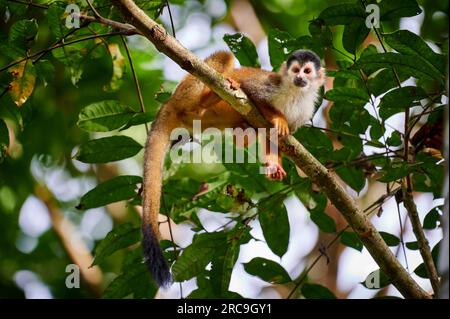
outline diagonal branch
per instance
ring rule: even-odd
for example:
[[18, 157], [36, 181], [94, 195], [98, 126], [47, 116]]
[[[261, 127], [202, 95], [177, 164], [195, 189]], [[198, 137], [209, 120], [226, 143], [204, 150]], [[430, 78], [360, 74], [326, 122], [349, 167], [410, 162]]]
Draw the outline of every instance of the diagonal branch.
[[[280, 141], [281, 148], [285, 155], [303, 170], [313, 182], [320, 186], [330, 200], [341, 213], [349, 224], [358, 235], [361, 240], [381, 269], [392, 281], [398, 290], [407, 298], [430, 298], [429, 294], [422, 289], [411, 277], [398, 261], [368, 218], [329, 171], [316, 159], [292, 136], [288, 136]], [[254, 127], [269, 127], [269, 123], [264, 119], [240, 89], [233, 88], [223, 76], [208, 66], [196, 56], [185, 48], [162, 27], [149, 17], [131, 0], [114, 0], [113, 2], [121, 11], [123, 16], [154, 44], [157, 49], [172, 59], [184, 69], [205, 83], [212, 90], [235, 109]]]

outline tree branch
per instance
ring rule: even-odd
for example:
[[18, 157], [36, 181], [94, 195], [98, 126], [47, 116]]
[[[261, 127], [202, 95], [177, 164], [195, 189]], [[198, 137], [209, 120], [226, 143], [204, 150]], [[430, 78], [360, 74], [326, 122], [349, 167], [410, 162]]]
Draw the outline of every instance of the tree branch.
[[76, 235], [76, 227], [69, 221], [64, 218], [52, 193], [44, 185], [36, 185], [35, 190], [35, 195], [45, 204], [52, 222], [53, 228], [60, 240], [67, 254], [74, 264], [78, 265], [81, 274], [85, 282], [96, 297], [100, 297], [102, 293], [102, 281], [103, 274], [98, 266], [90, 267], [93, 261], [93, 257], [85, 243]]
[[[316, 159], [292, 136], [288, 136], [280, 141], [280, 146], [285, 155], [301, 168], [312, 181], [321, 187], [331, 201], [341, 213], [357, 234], [381, 269], [392, 281], [398, 290], [407, 298], [430, 298], [429, 294], [422, 289], [411, 277], [397, 260], [371, 222], [345, 190], [327, 169]], [[234, 89], [224, 77], [207, 65], [196, 56], [185, 48], [174, 38], [169, 35], [163, 28], [150, 18], [131, 0], [113, 0], [114, 4], [121, 10], [123, 16], [154, 44], [157, 49], [172, 59], [184, 69], [202, 81], [212, 90], [235, 109], [254, 127], [270, 127], [269, 123], [264, 119], [240, 89]]]
[[439, 276], [432, 256], [428, 240], [425, 236], [419, 216], [416, 205], [413, 198], [412, 193], [408, 188], [409, 187], [402, 185], [403, 197], [403, 202], [409, 216], [413, 229], [413, 231], [416, 237], [420, 253], [424, 261], [425, 269], [426, 269], [436, 298], [438, 293], [440, 284]]

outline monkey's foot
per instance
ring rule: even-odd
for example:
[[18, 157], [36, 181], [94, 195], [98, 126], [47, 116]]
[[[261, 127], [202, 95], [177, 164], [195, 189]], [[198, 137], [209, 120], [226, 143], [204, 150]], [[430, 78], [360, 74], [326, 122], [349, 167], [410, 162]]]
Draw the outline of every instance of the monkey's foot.
[[226, 78], [226, 79], [230, 84], [230, 88], [234, 90], [236, 90], [240, 88], [240, 83], [229, 77]]
[[281, 165], [277, 162], [267, 162], [266, 165], [266, 174], [267, 178], [280, 181], [287, 175], [285, 171]]
[[278, 118], [276, 118], [272, 121], [275, 128], [277, 129], [278, 133], [280, 136], [284, 136], [289, 135], [289, 129], [288, 124], [284, 118], [280, 117]]

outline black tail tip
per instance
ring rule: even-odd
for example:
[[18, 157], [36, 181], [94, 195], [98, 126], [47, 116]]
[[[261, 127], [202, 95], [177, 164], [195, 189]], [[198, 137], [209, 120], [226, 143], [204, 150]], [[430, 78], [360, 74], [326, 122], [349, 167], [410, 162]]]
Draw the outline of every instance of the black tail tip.
[[142, 241], [143, 249], [144, 259], [149, 269], [151, 275], [154, 280], [159, 287], [168, 287], [172, 282], [172, 276], [168, 265], [159, 244], [158, 240], [151, 229], [151, 227], [147, 227], [149, 228], [143, 229], [143, 243]]

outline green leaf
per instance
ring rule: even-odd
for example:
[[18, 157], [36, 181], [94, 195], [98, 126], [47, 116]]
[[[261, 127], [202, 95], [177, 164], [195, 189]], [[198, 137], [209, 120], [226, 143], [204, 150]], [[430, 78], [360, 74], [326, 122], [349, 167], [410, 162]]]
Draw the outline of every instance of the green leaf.
[[413, 182], [415, 186], [415, 191], [426, 192], [432, 192], [435, 197], [441, 196], [442, 192], [445, 174], [445, 171], [443, 163], [438, 164], [436, 163], [440, 160], [430, 154], [422, 152], [418, 152], [416, 155], [416, 160], [421, 170], [417, 169], [413, 174]]
[[41, 59], [36, 64], [35, 62], [34, 66], [36, 70], [36, 75], [44, 82], [44, 86], [47, 86], [49, 82], [53, 81], [55, 74], [55, 69], [53, 65], [50, 61]]
[[305, 127], [301, 127], [294, 135], [299, 141], [302, 141], [303, 146], [305, 146], [317, 159], [323, 163], [328, 160], [333, 149], [332, 143], [329, 137], [323, 132], [318, 130]]
[[361, 284], [365, 287], [369, 289], [378, 289], [383, 288], [391, 284], [391, 280], [387, 277], [385, 273], [379, 269], [377, 270], [372, 272], [366, 277], [365, 281], [361, 282]]
[[[332, 128], [340, 132], [344, 132], [345, 129], [348, 128], [349, 119], [352, 117], [355, 110], [354, 106], [348, 103], [344, 102], [335, 102], [330, 110], [330, 116]], [[337, 132], [336, 136], [339, 141], [342, 139], [342, 135]]]
[[353, 4], [343, 4], [339, 5], [331, 6], [327, 8], [320, 13], [318, 18], [324, 21], [324, 23], [331, 26], [334, 25], [346, 25], [352, 23], [354, 18], [360, 18], [365, 19], [366, 14], [363, 6], [358, 3]]
[[289, 54], [296, 49], [296, 40], [289, 33], [275, 29], [270, 29], [268, 35], [268, 47], [271, 65], [277, 71], [284, 61], [285, 62]]
[[243, 297], [237, 293], [229, 291], [222, 291], [224, 292], [217, 291], [216, 283], [212, 280], [209, 271], [201, 274], [197, 277], [197, 281], [198, 289], [194, 290], [188, 297], [188, 299], [243, 299]]
[[404, 55], [396, 53], [389, 52], [387, 53], [381, 53], [373, 54], [365, 56], [361, 56], [359, 60], [355, 63], [352, 69], [357, 69], [374, 68], [376, 69], [391, 68], [392, 65], [399, 66], [404, 68], [404, 72], [409, 74], [409, 75], [419, 79], [437, 79], [443, 81], [445, 77], [442, 76], [441, 73], [423, 63], [417, 63], [417, 57]]
[[237, 33], [232, 35], [226, 33], [223, 38], [242, 66], [255, 67], [261, 67], [258, 60], [258, 56], [256, 48], [252, 41], [241, 33]]
[[289, 275], [283, 267], [274, 261], [259, 257], [254, 258], [249, 262], [244, 264], [244, 268], [246, 272], [250, 274], [258, 277], [267, 282], [275, 284], [281, 284], [293, 281], [292, 280]]
[[9, 145], [9, 132], [6, 124], [3, 119], [0, 118], [0, 162], [1, 164], [7, 155], [7, 153]]
[[400, 179], [404, 177], [414, 171], [417, 167], [421, 165], [421, 163], [416, 163], [412, 164], [404, 162], [395, 162], [397, 163], [392, 163], [392, 166], [387, 166], [385, 167], [380, 171], [384, 173], [384, 174], [381, 178], [377, 179], [381, 182], [386, 183], [395, 181]]
[[370, 29], [366, 27], [366, 22], [364, 18], [354, 18], [352, 22], [348, 24], [344, 27], [343, 40], [343, 45], [346, 50], [354, 55], [355, 55], [358, 48], [363, 42], [367, 37], [370, 31]]
[[387, 144], [391, 146], [400, 146], [402, 143], [402, 138], [401, 133], [395, 130], [387, 140]]
[[[376, 73], [374, 76], [370, 77], [367, 83], [369, 90], [373, 95], [378, 96], [388, 91], [393, 88], [397, 87], [398, 85], [394, 71], [390, 68], [386, 68]], [[410, 74], [406, 73], [402, 67], [397, 67], [396, 72], [401, 82], [405, 81], [406, 79], [410, 77]]]
[[423, 226], [424, 229], [435, 229], [440, 221], [441, 215], [440, 215], [437, 207], [436, 207], [432, 209], [432, 210], [428, 212], [424, 219]]
[[363, 170], [360, 168], [354, 166], [348, 165], [344, 165], [346, 166], [340, 166], [335, 169], [335, 171], [344, 182], [358, 193], [362, 190], [365, 185], [366, 181], [365, 175]]
[[317, 284], [314, 284], [306, 283], [302, 286], [301, 291], [302, 295], [307, 299], [336, 299], [336, 296], [327, 288], [321, 285]]
[[352, 105], [356, 107], [361, 107], [368, 103], [370, 97], [365, 89], [359, 88], [351, 88], [339, 87], [326, 92], [325, 97], [328, 100], [338, 102], [345, 102]]
[[335, 71], [331, 70], [327, 70], [326, 73], [328, 77], [342, 78], [347, 79], [355, 80], [359, 81], [360, 80], [360, 76], [358, 72], [357, 71], [347, 70], [339, 70]]
[[81, 145], [77, 153], [75, 158], [80, 161], [86, 163], [104, 163], [121, 160], [135, 155], [143, 148], [140, 144], [131, 138], [126, 136], [113, 136], [92, 140], [91, 140]]
[[[344, 134], [340, 137], [339, 141], [343, 144], [345, 148], [348, 148], [351, 152], [352, 156], [356, 156], [355, 157], [363, 152], [363, 144], [362, 140], [359, 136], [355, 136]], [[356, 134], [353, 132], [351, 128], [346, 125], [342, 128], [344, 132], [348, 132], [352, 134]]]
[[142, 9], [146, 11], [150, 11], [154, 13], [155, 13], [161, 10], [165, 5], [165, 1], [161, 0], [135, 0], [136, 4]]
[[29, 47], [31, 42], [35, 39], [38, 29], [38, 25], [35, 19], [30, 20], [20, 20], [14, 23], [11, 27], [9, 33], [9, 42], [14, 46], [23, 50], [25, 50]]
[[224, 232], [215, 232], [213, 233], [204, 233], [194, 236], [192, 244], [185, 248], [182, 254], [174, 264], [172, 268], [173, 275], [175, 280], [181, 282], [192, 278], [205, 271], [205, 268], [214, 257], [217, 251], [222, 251], [221, 248], [226, 247], [227, 243], [226, 240], [228, 235]]
[[65, 9], [63, 4], [56, 2], [52, 3], [46, 11], [47, 13], [47, 20], [49, 24], [49, 28], [56, 38], [58, 40], [62, 38], [67, 34], [68, 30], [65, 25], [65, 17], [64, 19]]
[[[4, 56], [14, 60], [20, 59], [24, 55], [24, 51], [22, 49], [18, 48], [15, 46], [10, 44], [7, 40], [2, 37], [0, 40], [0, 51], [2, 54]], [[3, 41], [5, 42], [1, 42], [1, 41]]]
[[108, 233], [104, 239], [98, 244], [95, 250], [95, 257], [93, 262], [91, 266], [97, 265], [103, 262], [105, 258], [117, 251], [139, 242], [141, 235], [140, 227], [133, 227], [133, 225], [129, 223], [126, 223], [116, 227]]
[[381, 118], [386, 119], [395, 114], [403, 111], [407, 108], [412, 106], [413, 102], [418, 101], [427, 97], [426, 92], [422, 88], [413, 86], [406, 86], [399, 88], [395, 89], [389, 92], [382, 98], [379, 106], [380, 110], [380, 114]]
[[318, 213], [311, 213], [310, 216], [311, 220], [318, 226], [321, 231], [328, 233], [332, 233], [336, 232], [336, 222], [330, 216], [325, 213], [321, 212], [316, 212]]
[[[425, 279], [429, 278], [428, 272], [426, 268], [424, 263], [422, 262], [414, 271], [415, 274], [420, 277]], [[432, 258], [434, 262], [435, 265], [439, 264], [438, 263], [439, 255], [440, 251], [440, 247], [441, 241], [434, 246], [431, 252]]]
[[275, 198], [266, 202], [259, 206], [259, 212], [258, 217], [260, 222], [264, 237], [270, 249], [277, 255], [281, 257], [286, 253], [289, 243], [289, 237], [290, 229], [287, 212], [283, 202], [282, 198]]
[[[321, 192], [313, 191], [311, 181], [306, 178], [302, 178], [298, 183], [297, 179], [293, 181], [294, 185], [292, 185], [296, 195], [308, 211], [312, 214], [323, 213], [326, 207], [327, 203], [327, 197]], [[294, 165], [294, 169], [291, 174], [288, 174], [288, 176], [292, 175], [297, 174], [297, 172]]]
[[233, 231], [228, 234], [227, 239], [227, 245], [218, 249], [217, 250], [211, 264], [210, 277], [211, 284], [214, 290], [216, 295], [225, 297], [229, 292], [229, 286], [233, 269], [239, 255], [240, 249], [240, 245], [247, 243], [252, 237], [250, 234], [250, 228], [237, 224]]
[[166, 92], [162, 91], [164, 92], [157, 92], [155, 95], [155, 100], [161, 103], [165, 103], [172, 97], [172, 93], [170, 92]]
[[158, 289], [155, 283], [151, 279], [147, 266], [144, 264], [136, 264], [131, 266], [130, 266], [123, 269], [124, 272], [114, 279], [105, 290], [103, 294], [103, 298], [110, 299], [115, 299], [124, 298], [132, 294], [134, 298], [146, 298], [146, 299], [154, 297]]
[[404, 0], [398, 1], [388, 0], [384, 0], [379, 3], [380, 13], [380, 19], [383, 21], [389, 20], [398, 19], [402, 17], [409, 17], [417, 15], [421, 13], [422, 11], [415, 0]]
[[309, 25], [309, 31], [311, 35], [314, 40], [319, 42], [323, 47], [328, 47], [332, 46], [333, 36], [333, 35], [329, 27], [324, 24], [322, 20], [318, 19], [314, 19], [316, 20], [311, 21]]
[[137, 184], [142, 183], [142, 178], [139, 176], [118, 176], [100, 184], [96, 187], [87, 193], [81, 198], [80, 202], [76, 208], [79, 209], [86, 209], [98, 207], [122, 200], [126, 200], [136, 197]]
[[20, 63], [10, 68], [9, 71], [11, 72], [13, 79], [10, 84], [9, 93], [14, 103], [19, 107], [23, 106], [28, 99], [31, 95], [34, 90], [36, 82], [36, 72], [34, 66], [31, 62], [27, 60]]
[[[358, 69], [362, 69], [362, 70], [365, 74], [366, 75], [372, 75], [375, 71], [379, 70], [379, 67], [375, 65], [365, 65], [362, 67], [355, 67], [354, 64], [347, 67], [350, 69], [361, 71]], [[364, 57], [365, 57], [378, 54], [378, 50], [376, 46], [370, 43], [367, 47], [362, 50], [360, 56], [359, 55], [359, 60]], [[360, 87], [365, 87], [363, 82], [361, 82]]]
[[418, 243], [417, 241], [412, 241], [414, 242], [408, 242], [405, 244], [408, 249], [413, 250], [419, 250]]
[[393, 33], [383, 35], [385, 40], [393, 49], [394, 49], [398, 52], [407, 55], [414, 56], [422, 61], [420, 62], [428, 65], [436, 71], [441, 73], [442, 77], [446, 75], [446, 60], [445, 55], [441, 54], [435, 53], [421, 37], [407, 30], [400, 30]]
[[344, 231], [346, 232], [343, 232], [340, 238], [340, 242], [344, 245], [355, 249], [361, 252], [364, 246], [363, 245], [363, 244], [356, 233], [354, 232], [350, 232]]
[[414, 273], [418, 276], [422, 278], [427, 279], [429, 278], [428, 273], [426, 269], [425, 265], [422, 261], [422, 263], [418, 265], [414, 271]]
[[128, 123], [135, 113], [132, 109], [124, 105], [117, 101], [111, 100], [104, 100], [106, 101], [97, 102], [84, 107], [80, 112], [77, 124], [79, 127], [87, 131], [96, 132], [104, 132], [117, 129]]
[[400, 243], [400, 239], [396, 236], [392, 234], [385, 232], [381, 231], [379, 232], [385, 243], [390, 247], [394, 247], [399, 245]]
[[131, 126], [135, 126], [144, 124], [150, 122], [154, 119], [154, 115], [150, 113], [146, 113], [138, 112], [140, 113], [135, 113], [132, 117], [119, 131], [122, 131], [127, 129], [131, 127]]
[[333, 149], [332, 143], [330, 138], [323, 132], [319, 130], [311, 128], [305, 127], [300, 127], [294, 135], [319, 161], [324, 162], [329, 159], [331, 153]]

